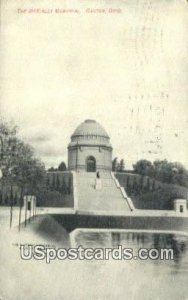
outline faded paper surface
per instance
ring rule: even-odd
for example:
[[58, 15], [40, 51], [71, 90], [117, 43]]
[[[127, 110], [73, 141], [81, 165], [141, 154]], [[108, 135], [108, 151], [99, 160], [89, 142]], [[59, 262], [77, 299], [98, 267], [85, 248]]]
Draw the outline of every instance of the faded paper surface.
[[[77, 125], [86, 119], [95, 119], [104, 126], [110, 136], [113, 147], [113, 156], [124, 157], [127, 169], [131, 169], [133, 164], [139, 159], [144, 158], [152, 161], [156, 159], [166, 159], [180, 162], [188, 167], [187, 151], [188, 141], [187, 129], [188, 121], [187, 112], [188, 78], [188, 36], [187, 32], [188, 18], [188, 1], [177, 0], [90, 1], [86, 0], [64, 1], [18, 1], [1, 1], [1, 43], [2, 47], [1, 62], [1, 114], [6, 118], [11, 119], [20, 126], [20, 136], [32, 145], [47, 167], [55, 166], [61, 161], [67, 159], [67, 147], [71, 135]], [[18, 236], [6, 231], [1, 237], [0, 278], [0, 298], [5, 299], [154, 299], [188, 299], [186, 284], [188, 274], [184, 271], [176, 277], [167, 269], [160, 267], [154, 270], [153, 265], [149, 265], [145, 274], [144, 271], [145, 265], [128, 266], [119, 262], [104, 263], [60, 262], [50, 266], [35, 262], [21, 263], [15, 253], [15, 249], [10, 247], [10, 241], [20, 240]], [[36, 236], [29, 232], [29, 241], [36, 241]]]
[[[168, 158], [173, 161], [177, 161], [177, 148], [178, 150], [178, 161], [188, 165], [186, 152], [187, 144], [187, 98], [187, 1], [109, 1], [54, 1], [10, 1], [2, 1], [1, 31], [2, 51], [2, 91], [1, 104], [3, 112], [21, 125], [21, 133], [27, 140], [32, 142], [39, 154], [49, 166], [66, 157], [66, 148], [71, 134], [78, 124], [85, 119], [92, 118], [103, 124], [110, 135], [114, 150], [114, 155], [125, 157], [129, 167], [137, 160], [144, 157], [149, 159]], [[121, 13], [86, 13], [87, 8], [92, 9], [118, 9]], [[55, 9], [77, 9], [80, 13], [55, 13]], [[45, 9], [46, 13], [39, 12], [33, 13], [31, 9]]]

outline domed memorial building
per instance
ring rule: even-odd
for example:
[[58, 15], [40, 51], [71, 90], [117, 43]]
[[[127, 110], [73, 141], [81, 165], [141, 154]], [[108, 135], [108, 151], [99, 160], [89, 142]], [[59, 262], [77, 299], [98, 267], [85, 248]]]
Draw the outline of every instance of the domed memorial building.
[[[137, 210], [132, 200], [126, 192], [126, 188], [134, 189], [134, 185], [139, 187], [142, 181], [144, 190], [148, 185], [148, 191], [156, 190], [160, 187], [159, 183], [154, 180], [147, 177], [143, 178], [136, 174], [132, 174], [112, 172], [112, 148], [109, 135], [103, 127], [96, 121], [88, 119], [83, 122], [76, 128], [71, 137], [71, 140], [68, 146], [68, 171], [53, 171], [48, 172], [48, 180], [50, 189], [62, 194], [62, 199], [58, 196], [53, 205], [56, 203], [61, 206], [72, 207], [76, 213], [88, 213], [105, 215], [109, 214], [110, 216], [117, 215], [124, 215], [125, 212], [136, 212]], [[177, 214], [187, 213], [186, 200], [180, 199], [176, 199], [175, 204], [175, 210]], [[139, 208], [143, 206], [142, 213], [148, 215], [149, 209], [151, 213], [151, 207], [145, 210], [145, 203], [141, 204], [140, 199], [135, 199]]]
[[69, 170], [74, 170], [90, 172], [103, 171], [111, 171], [112, 167], [112, 147], [110, 143], [110, 138], [105, 130], [99, 123], [94, 120], [86, 120], [78, 126], [74, 132], [71, 137], [71, 141], [68, 146], [68, 166]]

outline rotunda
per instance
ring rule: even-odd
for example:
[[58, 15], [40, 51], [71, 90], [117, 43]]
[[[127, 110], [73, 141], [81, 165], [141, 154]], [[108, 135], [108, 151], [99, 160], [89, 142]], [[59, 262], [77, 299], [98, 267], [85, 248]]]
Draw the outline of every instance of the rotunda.
[[112, 165], [112, 147], [110, 143], [110, 138], [105, 130], [99, 123], [94, 120], [86, 120], [78, 126], [74, 132], [71, 137], [71, 141], [68, 146], [68, 166], [69, 170], [82, 170], [88, 172], [94, 172], [102, 170], [111, 171]]

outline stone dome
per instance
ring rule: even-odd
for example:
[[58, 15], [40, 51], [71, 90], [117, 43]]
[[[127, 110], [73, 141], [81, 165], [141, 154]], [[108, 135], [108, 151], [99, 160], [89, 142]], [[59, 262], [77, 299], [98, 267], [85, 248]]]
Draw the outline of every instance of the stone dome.
[[112, 164], [112, 147], [110, 143], [110, 138], [105, 130], [99, 123], [94, 120], [86, 120], [78, 126], [75, 130], [71, 137], [71, 140], [68, 146], [68, 166], [69, 170], [81, 170], [89, 172], [94, 172], [97, 170], [106, 170], [110, 171]]
[[109, 137], [107, 133], [103, 127], [97, 122], [94, 120], [92, 120], [88, 119], [81, 123], [75, 130], [71, 138], [75, 137], [84, 136], [95, 136], [104, 137], [109, 139]]
[[106, 131], [105, 130], [99, 123], [94, 120], [86, 120], [80, 124], [75, 130], [71, 137], [71, 142], [69, 145], [69, 146], [78, 145], [98, 145], [111, 147], [110, 142], [110, 138]]

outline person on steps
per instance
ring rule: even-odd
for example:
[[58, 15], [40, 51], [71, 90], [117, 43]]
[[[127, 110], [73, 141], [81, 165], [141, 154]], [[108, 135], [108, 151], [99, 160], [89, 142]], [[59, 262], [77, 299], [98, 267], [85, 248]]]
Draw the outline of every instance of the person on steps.
[[96, 190], [100, 190], [102, 187], [102, 183], [100, 178], [100, 174], [99, 171], [97, 171], [96, 176], [95, 184], [95, 188]]

